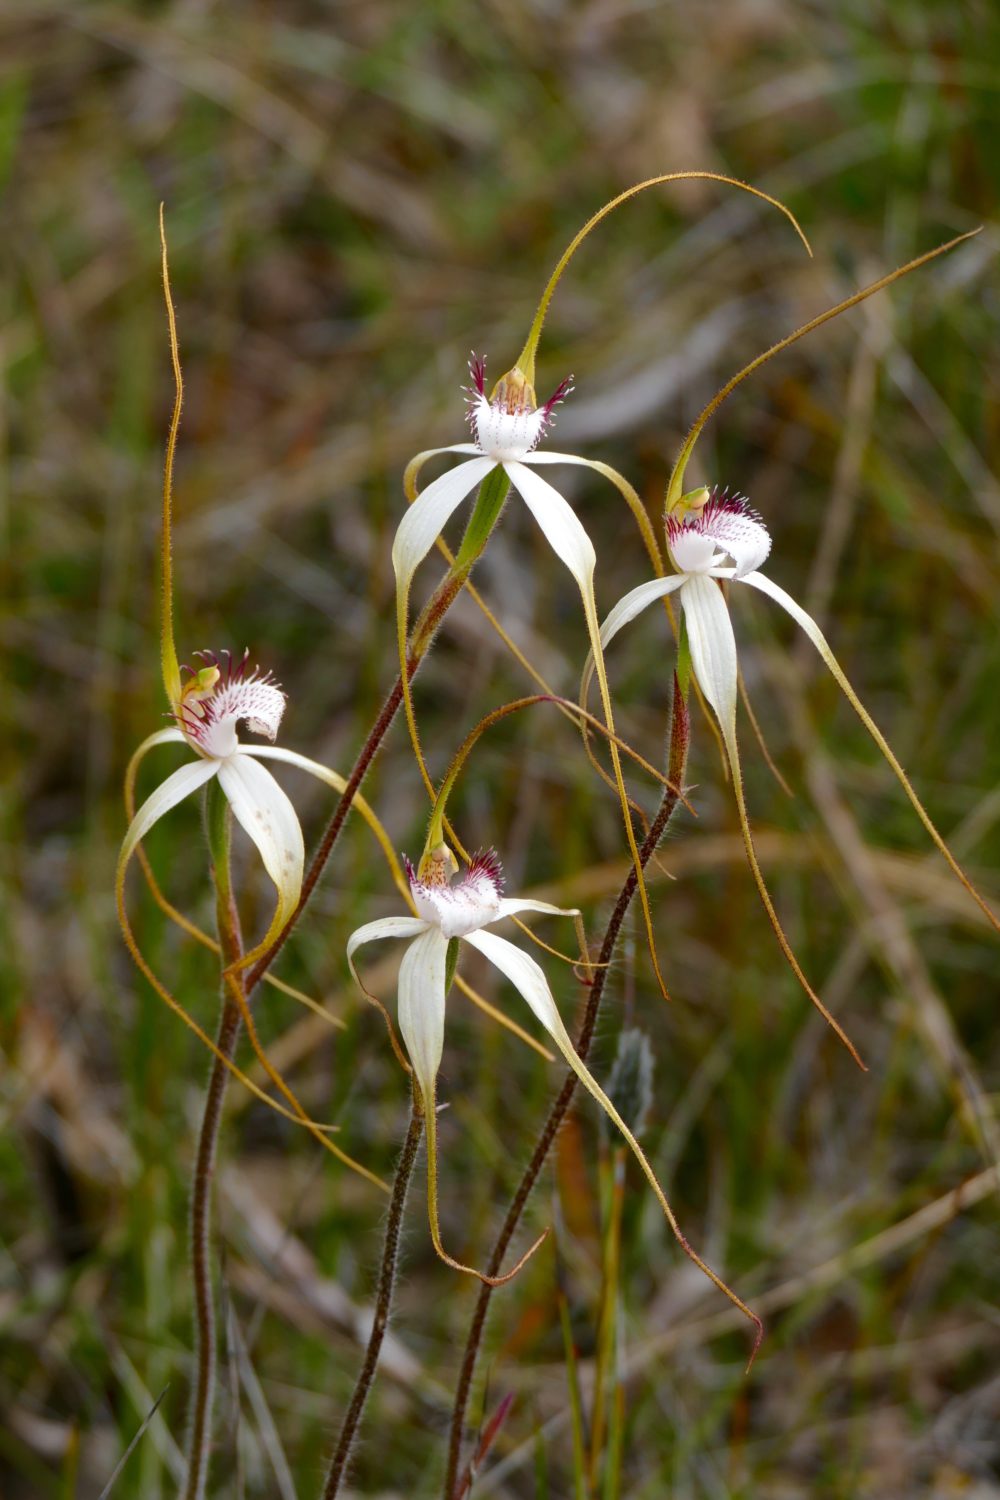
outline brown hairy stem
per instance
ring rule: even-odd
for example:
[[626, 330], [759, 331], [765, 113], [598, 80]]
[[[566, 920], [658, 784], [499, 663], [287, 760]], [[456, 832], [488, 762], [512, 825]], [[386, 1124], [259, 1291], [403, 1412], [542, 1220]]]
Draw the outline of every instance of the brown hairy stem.
[[423, 1116], [414, 1103], [407, 1132], [397, 1167], [386, 1222], [383, 1251], [377, 1286], [373, 1324], [364, 1360], [344, 1421], [322, 1494], [322, 1500], [331, 1500], [338, 1494], [366, 1401], [375, 1377], [379, 1355], [389, 1318], [394, 1287], [401, 1227], [407, 1194], [416, 1159], [423, 1126]]
[[[182, 1500], [202, 1500], [207, 1479], [212, 1437], [212, 1418], [216, 1378], [217, 1344], [212, 1266], [211, 1206], [217, 1146], [229, 1073], [225, 1062], [233, 1057], [240, 1028], [240, 1012], [236, 1001], [226, 993], [216, 1039], [216, 1051], [207, 1089], [192, 1181], [190, 1231], [196, 1350], [196, 1374], [191, 1399], [188, 1440], [189, 1466]], [[228, 810], [224, 815], [227, 826], [223, 839], [225, 858], [214, 863], [217, 892], [217, 918], [223, 966], [238, 961], [243, 950], [238, 912], [229, 879], [228, 862]]]
[[[487, 1265], [487, 1274], [496, 1275], [553, 1143], [574, 1098], [578, 1079], [570, 1070], [547, 1117], [530, 1160], [513, 1197]], [[459, 1375], [452, 1418], [444, 1498], [452, 1500], [456, 1490], [465, 1425], [465, 1416], [493, 1288], [484, 1283], [479, 1290]], [[638, 886], [637, 869], [630, 868], [606, 928], [575, 1047], [581, 1060], [587, 1060], [604, 994], [609, 967], [626, 916]], [[675, 675], [668, 767], [668, 778], [675, 788], [682, 784], [686, 763], [689, 738], [689, 714]], [[675, 790], [665, 788], [655, 816], [639, 851], [639, 866], [643, 869], [654, 853], [680, 800]]]
[[[298, 903], [286, 923], [269, 948], [249, 971], [246, 980], [246, 993], [248, 997], [272, 965], [300, 918], [320, 878], [349, 813], [355, 797], [399, 709], [403, 696], [403, 685], [401, 675], [396, 681], [361, 749], [349, 778], [305, 875]], [[407, 679], [412, 681], [429, 648], [435, 632], [466, 581], [469, 569], [449, 572], [431, 597], [414, 626], [407, 663]]]

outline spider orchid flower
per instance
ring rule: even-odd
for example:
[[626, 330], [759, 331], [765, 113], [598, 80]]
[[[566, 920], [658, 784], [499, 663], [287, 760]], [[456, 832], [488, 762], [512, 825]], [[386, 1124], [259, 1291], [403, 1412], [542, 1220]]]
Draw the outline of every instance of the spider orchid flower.
[[465, 460], [436, 479], [418, 495], [399, 524], [392, 553], [399, 594], [408, 598], [412, 577], [458, 507], [490, 473], [499, 467], [522, 497], [555, 552], [568, 567], [581, 590], [590, 587], [596, 559], [590, 539], [574, 512], [558, 491], [533, 470], [538, 465], [561, 463], [585, 465], [588, 461], [574, 455], [534, 451], [552, 422], [554, 409], [573, 389], [570, 376], [538, 407], [534, 388], [517, 368], [505, 375], [487, 398], [485, 386], [485, 361], [474, 357], [469, 365], [472, 383], [468, 390], [468, 418], [474, 441], [427, 450], [410, 463], [411, 474], [432, 457], [450, 453], [465, 455]]
[[298, 903], [303, 879], [304, 847], [301, 826], [290, 799], [260, 760], [281, 760], [328, 780], [326, 769], [294, 752], [271, 745], [244, 745], [236, 733], [240, 724], [271, 741], [275, 740], [287, 697], [269, 674], [250, 667], [247, 652], [238, 662], [227, 651], [197, 653], [203, 665], [196, 669], [182, 669], [187, 675], [174, 706], [175, 724], [148, 737], [137, 754], [163, 744], [184, 743], [196, 756], [171, 773], [138, 809], [127, 831], [119, 857], [119, 884], [140, 841], [165, 814], [216, 777], [235, 817], [254, 842], [277, 892], [276, 908], [268, 932], [258, 946], [243, 956], [238, 966], [243, 969], [265, 952]]
[[971, 885], [924, 808], [897, 758], [854, 690], [817, 623], [790, 595], [758, 570], [770, 553], [771, 539], [760, 518], [744, 497], [702, 489], [680, 498], [668, 514], [666, 525], [668, 546], [678, 573], [639, 585], [621, 599], [601, 626], [601, 643], [606, 646], [622, 627], [655, 602], [677, 591], [682, 606], [693, 672], [718, 719], [730, 764], [747, 854], [760, 894], [786, 957], [811, 999], [860, 1063], [855, 1049], [808, 985], [780, 928], [755, 856], [746, 810], [736, 731], [738, 682], [737, 649], [727, 601], [720, 584], [728, 581], [745, 584], [774, 600], [807, 635], [897, 777], [930, 837], [994, 927], [1000, 929], [997, 918]]
[[[622, 477], [601, 462], [566, 453], [536, 451], [557, 406], [573, 390], [570, 376], [538, 407], [534, 387], [518, 366], [504, 375], [487, 398], [485, 380], [485, 361], [474, 356], [469, 366], [473, 384], [468, 388], [468, 418], [476, 441], [423, 451], [407, 466], [407, 486], [430, 457], [453, 452], [466, 458], [417, 494], [396, 531], [392, 552], [397, 585], [397, 634], [405, 712], [418, 761], [423, 765], [410, 695], [407, 650], [409, 599], [413, 576], [455, 511], [477, 486], [498, 468], [521, 496], [557, 557], [571, 573], [580, 591], [607, 727], [614, 734], [613, 712], [603, 659], [594, 586], [596, 554], [588, 533], [562, 494], [535, 470], [539, 465], [568, 464], [592, 468], [610, 480], [641, 515], [642, 505]], [[648, 897], [616, 743], [611, 739], [610, 752], [627, 838], [635, 870], [651, 956], [661, 989], [666, 992], [656, 955]], [[464, 544], [456, 565], [474, 561], [479, 551], [467, 559]], [[485, 537], [474, 545], [481, 550]]]
[[544, 1234], [508, 1274], [494, 1279], [453, 1259], [441, 1245], [437, 1198], [436, 1087], [443, 1051], [446, 999], [461, 942], [477, 950], [515, 987], [546, 1031], [573, 1072], [622, 1133], [637, 1158], [682, 1248], [707, 1276], [760, 1328], [760, 1322], [693, 1250], [681, 1232], [671, 1208], [640, 1145], [615, 1106], [578, 1055], [563, 1022], [545, 974], [535, 959], [506, 939], [486, 929], [505, 918], [529, 911], [574, 917], [579, 913], [536, 900], [504, 897], [502, 867], [493, 850], [476, 854], [460, 882], [451, 883], [458, 864], [448, 846], [439, 844], [424, 855], [417, 871], [406, 861], [414, 915], [377, 919], [357, 929], [348, 940], [347, 955], [352, 974], [367, 998], [382, 1009], [380, 1002], [363, 987], [353, 960], [359, 948], [368, 942], [393, 938], [410, 939], [398, 975], [398, 1021], [425, 1115], [428, 1146], [428, 1203], [431, 1234], [436, 1251], [447, 1264], [492, 1285], [511, 1279], [543, 1240]]

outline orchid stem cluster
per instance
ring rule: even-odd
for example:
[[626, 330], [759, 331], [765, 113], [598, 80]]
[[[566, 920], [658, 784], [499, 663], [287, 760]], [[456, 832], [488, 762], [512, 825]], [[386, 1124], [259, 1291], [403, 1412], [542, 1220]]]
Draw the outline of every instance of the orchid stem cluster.
[[[687, 178], [706, 179], [745, 191], [784, 214], [811, 255], [802, 227], [783, 204], [747, 184], [707, 171], [651, 177], [605, 204], [573, 239], [547, 282], [518, 361], [489, 387], [484, 358], [472, 357], [466, 403], [471, 440], [420, 451], [402, 476], [406, 504], [393, 540], [398, 677], [348, 776], [275, 742], [286, 708], [286, 693], [246, 652], [193, 650], [183, 666], [174, 639], [173, 474], [183, 399], [183, 382], [162, 215], [163, 272], [176, 397], [169, 429], [162, 500], [160, 653], [170, 724], [148, 735], [129, 762], [125, 791], [129, 821], [115, 874], [117, 907], [128, 949], [156, 992], [214, 1056], [193, 1181], [192, 1244], [197, 1353], [184, 1500], [200, 1500], [206, 1489], [212, 1439], [215, 1343], [211, 1245], [211, 1182], [228, 1079], [233, 1075], [269, 1107], [308, 1131], [323, 1150], [385, 1191], [378, 1175], [337, 1146], [329, 1126], [313, 1118], [262, 1046], [251, 1005], [262, 979], [339, 1026], [343, 1020], [269, 971], [303, 914], [353, 808], [371, 830], [406, 910], [363, 923], [346, 940], [346, 962], [362, 994], [380, 1010], [411, 1095], [411, 1119], [391, 1198], [373, 1334], [322, 1496], [336, 1495], [374, 1374], [391, 1303], [403, 1210], [422, 1135], [426, 1139], [428, 1233], [441, 1262], [480, 1281], [479, 1298], [461, 1368], [450, 1440], [446, 1500], [469, 1487], [459, 1476], [466, 1412], [490, 1296], [526, 1266], [547, 1230], [505, 1271], [504, 1260], [560, 1124], [581, 1084], [619, 1135], [609, 1207], [619, 1216], [624, 1147], [638, 1164], [681, 1250], [754, 1327], [751, 1364], [763, 1333], [759, 1317], [690, 1244], [629, 1119], [588, 1065], [588, 1054], [623, 924], [637, 897], [656, 987], [668, 996], [656, 940], [657, 917], [645, 874], [679, 802], [692, 809], [683, 787], [691, 732], [690, 695], [699, 699], [723, 750], [750, 870], [782, 953], [814, 1006], [863, 1068], [853, 1043], [806, 978], [778, 917], [755, 852], [739, 751], [737, 717], [741, 678], [730, 600], [763, 593], [806, 634], [883, 755], [938, 850], [996, 929], [1000, 923], [959, 866], [883, 735], [858, 697], [818, 625], [787, 592], [761, 571], [773, 544], [764, 520], [741, 493], [706, 484], [684, 491], [686, 471], [704, 426], [745, 378], [807, 333], [969, 237], [961, 236], [879, 279], [784, 337], [730, 379], [696, 419], [669, 474], [662, 508], [662, 541], [631, 481], [601, 459], [542, 447], [574, 382], [566, 376], [541, 403], [536, 394], [536, 356], [552, 297], [571, 260], [603, 218], [642, 191]], [[505, 893], [501, 861], [491, 846], [470, 853], [448, 816], [448, 802], [482, 735], [510, 714], [550, 703], [580, 730], [591, 762], [616, 794], [631, 865], [594, 960], [578, 908]], [[448, 1003], [457, 988], [551, 1060], [554, 1054], [468, 984], [460, 969], [468, 949], [479, 955], [519, 998], [569, 1070], [485, 1267], [479, 1268], [445, 1248], [439, 1205], [441, 1158], [437, 1117]], [[579, 664], [583, 672], [579, 704], [554, 691], [511, 639], [470, 581], [513, 496], [519, 500], [572, 580], [582, 611]], [[421, 742], [414, 679], [453, 603], [466, 589], [541, 691], [488, 710], [465, 736], [437, 785]], [[664, 604], [676, 647], [666, 772], [659, 770], [617, 732], [606, 652], [626, 626], [653, 604]], [[153, 969], [139, 944], [126, 908], [126, 873], [137, 856], [153, 896], [169, 919], [218, 955], [222, 1012], [214, 1041]], [[600, 620], [598, 550], [573, 507], [545, 473], [567, 467], [598, 474], [625, 502], [654, 575], [631, 588]], [[205, 933], [164, 895], [142, 844], [155, 827], [195, 794], [205, 801], [208, 864], [216, 890], [218, 939]], [[360, 788], [400, 707], [430, 806], [425, 843], [415, 864], [404, 858]], [[254, 846], [275, 895], [264, 933], [245, 946], [228, 857], [234, 820]], [[326, 829], [307, 867], [304, 836], [294, 804], [271, 770], [277, 764], [303, 770], [337, 795]], [[562, 1017], [567, 985], [559, 998], [538, 958], [492, 929], [509, 919], [543, 951], [572, 965], [586, 996], [582, 1023], [574, 1041]], [[404, 939], [394, 1009], [366, 988], [355, 960], [363, 946]], [[574, 922], [579, 954], [566, 956], [519, 920], [526, 915], [569, 917]], [[136, 808], [135, 781], [148, 754], [166, 747], [186, 756]], [[648, 822], [624, 779], [626, 760], [660, 782], [660, 806]], [[411, 624], [412, 595], [418, 569], [436, 546], [447, 568]], [[457, 553], [449, 550], [443, 534], [451, 519], [475, 495]], [[602, 1324], [601, 1381], [609, 1371], [615, 1309], [607, 1305]], [[241, 1032], [255, 1055], [256, 1079], [235, 1060]], [[458, 460], [418, 491], [425, 466], [441, 457]], [[603, 1415], [587, 1462], [596, 1484]], [[600, 716], [586, 706], [591, 677], [597, 676]], [[592, 746], [606, 743], [610, 773]]]

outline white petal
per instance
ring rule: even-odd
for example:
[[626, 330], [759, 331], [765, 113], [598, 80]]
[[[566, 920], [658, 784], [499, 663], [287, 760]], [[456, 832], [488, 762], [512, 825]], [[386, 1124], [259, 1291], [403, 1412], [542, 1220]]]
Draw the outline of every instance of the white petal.
[[716, 580], [702, 575], [689, 575], [680, 594], [686, 618], [693, 669], [699, 685], [718, 716], [729, 750], [734, 750], [729, 740], [734, 739], [737, 696], [737, 656], [735, 639], [726, 602]]
[[654, 602], [672, 593], [685, 582], [686, 574], [674, 574], [667, 577], [654, 579], [638, 586], [625, 595], [612, 609], [603, 623], [600, 632], [602, 646], [607, 646], [620, 629]]
[[[127, 831], [119, 857], [119, 864], [122, 868], [131, 857], [140, 841], [158, 820], [188, 796], [205, 784], [218, 772], [219, 763], [211, 760], [199, 759], [184, 764], [170, 775], [139, 808]], [[173, 730], [160, 731], [165, 736], [173, 736]]]
[[558, 1011], [546, 978], [539, 964], [515, 945], [493, 933], [482, 931], [467, 935], [465, 941], [480, 951], [517, 989], [541, 1023], [564, 1052], [567, 1045], [572, 1052], [572, 1044]]
[[521, 462], [532, 465], [559, 464], [568, 464], [595, 468], [595, 461], [581, 456], [557, 452], [547, 449], [532, 452], [524, 457]]
[[708, 570], [717, 554], [717, 546], [714, 536], [701, 532], [693, 526], [687, 526], [670, 537], [669, 546], [676, 567], [685, 573], [704, 572]]
[[248, 756], [258, 759], [273, 759], [292, 765], [309, 773], [341, 793], [346, 789], [347, 781], [336, 772], [320, 763], [282, 746], [262, 745], [241, 745], [235, 753], [240, 756]]
[[374, 920], [364, 925], [351, 934], [347, 944], [347, 956], [352, 965], [353, 956], [359, 947], [371, 941], [412, 937], [428, 930], [428, 924], [419, 918], [410, 916], [399, 916]]
[[810, 639], [892, 770], [928, 833], [956, 876], [995, 928], [999, 926], [996, 916], [971, 883], [929, 815], [901, 765], [881, 731], [864, 706], [839, 663], [818, 624], [791, 596], [765, 576], [755, 572], [745, 576], [744, 581], [770, 597], [788, 613]]
[[743, 576], [742, 581], [763, 592], [784, 608], [809, 637], [818, 650], [825, 656], [832, 653], [825, 637], [815, 621], [789, 594], [767, 577], [756, 572], [752, 572]]
[[398, 585], [408, 588], [416, 569], [440, 535], [451, 515], [479, 482], [496, 466], [494, 460], [484, 457], [476, 457], [450, 470], [435, 480], [421, 492], [402, 518], [394, 539], [392, 557]]
[[564, 909], [546, 902], [527, 899], [505, 898], [499, 902], [499, 912], [495, 920], [516, 915], [524, 911], [528, 911], [567, 916], [576, 916], [580, 914], [578, 908]]
[[735, 576], [742, 579], [749, 572], [760, 567], [771, 551], [771, 538], [765, 527], [751, 516], [728, 511], [723, 506], [709, 528], [709, 533], [723, 550], [731, 556], [736, 566]]
[[592, 593], [592, 581], [596, 558], [593, 546], [585, 529], [568, 503], [551, 484], [522, 463], [508, 462], [503, 467], [528, 506], [556, 555], [571, 572], [584, 593]]
[[238, 821], [257, 846], [266, 869], [278, 892], [278, 910], [274, 922], [283, 921], [296, 905], [301, 890], [304, 860], [304, 847], [301, 827], [291, 801], [268, 770], [250, 756], [238, 755], [219, 764], [220, 784]]
[[435, 1083], [443, 1051], [445, 1004], [445, 980], [448, 940], [437, 928], [430, 928], [414, 939], [405, 952], [400, 968], [398, 982], [398, 1012], [399, 1028], [425, 1100], [434, 1101]]
[[148, 750], [165, 743], [186, 743], [186, 739], [181, 729], [177, 725], [160, 730], [149, 736], [141, 744], [136, 753], [144, 755]]
[[457, 938], [497, 920], [501, 904], [498, 882], [483, 872], [475, 872], [456, 885], [436, 885], [417, 880], [411, 880], [411, 896], [420, 916], [440, 929], [446, 938]]

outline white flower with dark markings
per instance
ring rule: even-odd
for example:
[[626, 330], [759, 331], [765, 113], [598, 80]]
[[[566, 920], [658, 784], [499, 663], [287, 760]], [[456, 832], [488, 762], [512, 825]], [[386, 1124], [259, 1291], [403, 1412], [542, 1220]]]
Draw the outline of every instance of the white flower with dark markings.
[[458, 866], [451, 851], [441, 843], [423, 856], [417, 871], [407, 862], [411, 896], [417, 915], [384, 918], [367, 923], [350, 936], [346, 952], [352, 973], [367, 997], [382, 1006], [362, 985], [353, 960], [362, 944], [395, 937], [410, 940], [400, 967], [398, 981], [398, 1023], [419, 1091], [419, 1102], [425, 1116], [428, 1142], [428, 1202], [431, 1233], [437, 1254], [450, 1265], [495, 1285], [512, 1277], [541, 1241], [537, 1242], [505, 1277], [491, 1278], [449, 1256], [441, 1244], [437, 1198], [436, 1085], [443, 1052], [446, 999], [459, 943], [465, 943], [485, 957], [518, 991], [577, 1077], [625, 1137], [643, 1169], [677, 1239], [693, 1262], [759, 1327], [759, 1321], [693, 1250], [680, 1230], [672, 1210], [635, 1135], [577, 1053], [561, 1017], [545, 974], [535, 959], [504, 938], [486, 929], [501, 920], [527, 911], [570, 916], [579, 914], [541, 901], [504, 897], [501, 865], [492, 850], [475, 856], [461, 881], [451, 883]]
[[299, 820], [290, 799], [261, 761], [267, 759], [284, 761], [328, 781], [331, 775], [315, 762], [275, 745], [241, 744], [237, 731], [240, 724], [271, 741], [275, 740], [287, 697], [269, 674], [250, 668], [247, 652], [238, 662], [225, 651], [196, 653], [203, 665], [186, 671], [187, 679], [173, 708], [174, 725], [149, 736], [137, 755], [163, 744], [186, 743], [196, 756], [171, 773], [138, 809], [125, 836], [119, 858], [119, 881], [141, 840], [164, 815], [216, 777], [236, 819], [256, 845], [278, 897], [274, 916], [263, 941], [240, 961], [243, 967], [266, 949], [296, 907], [303, 883], [304, 846]]
[[[416, 570], [440, 536], [452, 515], [477, 486], [499, 467], [522, 498], [558, 559], [570, 572], [579, 588], [590, 645], [595, 659], [606, 726], [614, 734], [613, 710], [604, 667], [594, 584], [596, 553], [589, 535], [566, 499], [534, 469], [546, 464], [569, 464], [589, 468], [608, 478], [641, 514], [642, 506], [633, 489], [612, 468], [598, 461], [560, 452], [537, 452], [537, 446], [552, 420], [554, 407], [572, 390], [571, 377], [563, 381], [548, 400], [538, 407], [534, 388], [519, 367], [509, 370], [487, 398], [484, 361], [473, 356], [470, 368], [473, 383], [468, 392], [468, 417], [476, 441], [427, 450], [417, 455], [407, 467], [406, 491], [425, 462], [435, 456], [452, 453], [466, 456], [465, 460], [432, 482], [413, 499], [396, 532], [392, 552], [396, 580], [397, 638], [405, 708], [415, 750], [419, 745], [406, 665], [410, 590]], [[665, 992], [653, 940], [652, 918], [615, 738], [610, 739], [610, 755], [657, 981]]]
[[678, 573], [643, 583], [625, 595], [611, 611], [601, 627], [601, 644], [606, 647], [620, 629], [655, 602], [677, 591], [683, 611], [693, 672], [701, 689], [718, 719], [731, 768], [744, 839], [756, 882], [787, 959], [813, 1001], [857, 1058], [854, 1048], [807, 983], [780, 928], [754, 854], [745, 805], [736, 729], [738, 686], [737, 648], [723, 583], [742, 583], [776, 601], [807, 635], [888, 762], [938, 849], [996, 928], [998, 920], [971, 885], [924, 808], [894, 753], [856, 694], [817, 623], [788, 593], [758, 570], [770, 553], [771, 539], [761, 519], [744, 497], [704, 490], [682, 498], [666, 520], [667, 542]]
[[552, 420], [554, 409], [572, 389], [571, 378], [562, 382], [547, 401], [538, 407], [533, 387], [514, 370], [502, 379], [488, 399], [485, 390], [485, 361], [474, 358], [469, 366], [473, 384], [469, 389], [468, 418], [475, 441], [428, 450], [413, 461], [419, 465], [431, 457], [450, 453], [466, 455], [468, 459], [434, 480], [417, 496], [400, 523], [393, 545], [393, 560], [399, 589], [407, 591], [415, 571], [444, 528], [453, 513], [492, 470], [501, 466], [514, 488], [518, 491], [556, 552], [582, 588], [594, 570], [595, 556], [588, 536], [566, 500], [529, 466], [558, 463], [585, 464], [586, 460], [567, 454], [534, 451]]

